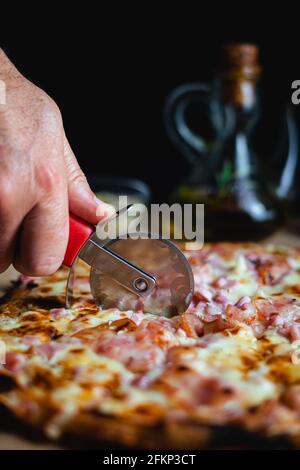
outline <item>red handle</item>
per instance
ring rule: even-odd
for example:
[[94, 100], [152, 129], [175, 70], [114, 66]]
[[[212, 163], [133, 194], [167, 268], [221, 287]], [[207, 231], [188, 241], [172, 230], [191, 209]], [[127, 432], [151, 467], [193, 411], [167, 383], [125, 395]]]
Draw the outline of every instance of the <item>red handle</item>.
[[63, 264], [66, 266], [71, 267], [78, 253], [82, 246], [94, 231], [95, 227], [82, 219], [71, 213], [69, 215], [69, 238], [67, 248], [64, 259]]

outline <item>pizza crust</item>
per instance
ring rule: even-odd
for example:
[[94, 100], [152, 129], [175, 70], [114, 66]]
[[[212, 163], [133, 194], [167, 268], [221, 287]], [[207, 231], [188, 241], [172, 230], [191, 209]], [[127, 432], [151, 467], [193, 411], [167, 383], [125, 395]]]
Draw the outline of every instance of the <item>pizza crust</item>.
[[212, 437], [213, 433], [209, 427], [202, 426], [197, 423], [193, 424], [179, 423], [170, 423], [152, 428], [134, 424], [127, 421], [109, 417], [97, 416], [93, 416], [87, 413], [83, 413], [74, 417], [65, 429], [66, 432], [86, 437], [92, 436], [101, 442], [106, 441], [113, 443], [118, 443], [127, 447], [134, 448], [157, 449], [201, 449], [207, 447]]
[[[81, 413], [70, 418], [65, 424], [61, 435], [55, 439], [59, 443], [66, 443], [71, 447], [76, 448], [80, 445], [89, 449], [98, 448], [99, 444], [107, 449], [116, 447], [151, 450], [178, 450], [233, 449], [237, 450], [252, 449], [292, 449], [299, 448], [300, 438], [284, 435], [273, 438], [268, 438], [262, 434], [248, 431], [238, 426], [211, 426], [193, 422], [161, 424], [155, 427], [146, 427], [112, 417], [96, 415], [89, 413]], [[43, 433], [45, 437], [52, 437], [46, 433], [44, 428], [46, 424], [45, 420], [40, 416], [40, 421], [18, 416], [21, 421], [32, 429]], [[36, 434], [40, 438], [42, 434]], [[28, 429], [25, 434], [28, 435]]]

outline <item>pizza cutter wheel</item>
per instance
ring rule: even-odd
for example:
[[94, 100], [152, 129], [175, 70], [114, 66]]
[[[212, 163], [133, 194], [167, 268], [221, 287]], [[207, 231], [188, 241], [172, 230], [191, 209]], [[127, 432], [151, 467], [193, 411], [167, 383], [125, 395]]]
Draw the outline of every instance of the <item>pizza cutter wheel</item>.
[[[158, 238], [151, 238], [151, 234], [139, 234], [127, 233], [113, 239], [99, 239], [94, 227], [70, 213], [70, 230], [68, 246], [64, 261], [65, 265], [71, 267], [67, 283], [66, 304], [69, 309], [76, 298], [75, 294], [76, 262], [80, 258], [90, 266], [90, 289], [95, 301], [102, 309], [117, 308], [124, 311], [129, 310], [146, 312], [169, 317], [182, 313], [188, 308], [193, 294], [193, 277], [190, 266], [181, 251], [169, 240]], [[113, 223], [118, 223], [121, 217], [127, 216], [130, 206], [128, 206], [102, 224], [108, 224], [115, 219]]]

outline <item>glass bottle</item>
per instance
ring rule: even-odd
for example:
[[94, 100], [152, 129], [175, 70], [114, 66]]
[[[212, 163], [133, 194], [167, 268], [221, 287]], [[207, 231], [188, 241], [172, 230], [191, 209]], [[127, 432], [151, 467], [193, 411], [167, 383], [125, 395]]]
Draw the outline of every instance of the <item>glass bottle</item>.
[[[269, 192], [259, 160], [254, 152], [252, 142], [259, 115], [259, 103], [257, 85], [261, 72], [258, 62], [258, 51], [256, 46], [251, 44], [235, 44], [225, 46], [220, 71], [213, 85], [209, 102], [209, 112], [215, 131], [214, 140], [208, 146], [199, 138], [198, 145], [203, 151], [201, 156], [191, 155], [192, 168], [188, 176], [172, 195], [172, 202], [189, 203], [204, 203], [205, 233], [205, 240], [251, 240], [258, 239], [269, 234], [277, 227], [280, 220], [280, 211], [277, 201]], [[184, 133], [188, 129], [181, 129]]]

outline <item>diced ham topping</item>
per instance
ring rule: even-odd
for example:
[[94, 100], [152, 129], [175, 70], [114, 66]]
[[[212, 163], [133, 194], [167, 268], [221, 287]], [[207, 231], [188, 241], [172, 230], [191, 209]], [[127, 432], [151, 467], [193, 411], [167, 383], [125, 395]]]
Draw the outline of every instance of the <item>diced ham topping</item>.
[[49, 313], [50, 313], [51, 318], [55, 320], [59, 320], [61, 319], [69, 316], [69, 312], [64, 308], [53, 308], [55, 309], [50, 309]]
[[251, 327], [256, 338], [261, 338], [264, 334], [266, 330], [266, 328], [263, 324], [254, 322], [251, 326]]
[[136, 325], [138, 325], [142, 322], [144, 318], [144, 314], [141, 312], [136, 312], [132, 313], [132, 314], [130, 318]]
[[135, 312], [136, 314], [141, 313], [143, 312], [144, 306], [144, 302], [142, 298], [140, 298], [136, 303], [135, 308]]
[[275, 327], [278, 333], [292, 340], [298, 339], [300, 324], [300, 305], [295, 299], [280, 297], [281, 298], [267, 299], [259, 299], [255, 301], [258, 313], [258, 317], [260, 321], [265, 327], [265, 329], [269, 327]]
[[[291, 341], [295, 341], [300, 339], [300, 324], [295, 324], [290, 325], [288, 330]], [[300, 398], [299, 396], [299, 400], [300, 402]]]
[[203, 322], [196, 314], [192, 313], [184, 313], [181, 317], [180, 327], [184, 330], [188, 337], [197, 338], [203, 335], [203, 329], [204, 325]]
[[195, 305], [201, 301], [211, 301], [213, 296], [212, 292], [207, 289], [203, 287], [202, 288], [198, 288], [194, 293], [193, 297], [193, 301]]
[[193, 269], [195, 286], [195, 290], [201, 289], [202, 288], [204, 283], [208, 283], [212, 282], [214, 278], [214, 274], [212, 266], [209, 264], [203, 264], [205, 265], [198, 266], [194, 268]]
[[102, 331], [102, 332], [94, 346], [95, 352], [120, 361], [132, 371], [142, 373], [147, 371], [162, 364], [165, 356], [164, 351], [158, 346], [152, 343], [137, 341], [133, 333], [123, 334], [118, 335], [111, 331]]
[[239, 308], [246, 304], [251, 302], [251, 298], [248, 296], [245, 296], [241, 297], [235, 305]]
[[220, 304], [224, 306], [228, 303], [229, 303], [229, 299], [227, 294], [226, 291], [222, 290], [218, 291], [220, 292], [217, 292], [213, 298], [213, 299], [215, 302]]
[[240, 314], [241, 310], [237, 307], [232, 305], [228, 305], [226, 308], [226, 317], [230, 319], [237, 320], [239, 320], [240, 316]]
[[[159, 318], [150, 320], [146, 318], [138, 325], [134, 324], [132, 320], [127, 318], [134, 325], [134, 329], [113, 329], [109, 330], [96, 327], [80, 331], [76, 334], [81, 340], [90, 344], [96, 353], [101, 354], [120, 361], [133, 372], [141, 373], [145, 373], [153, 368], [161, 366], [165, 359], [165, 350], [177, 342], [176, 335], [176, 327], [174, 322], [160, 316]], [[112, 322], [111, 326], [114, 327], [116, 322]]]
[[260, 299], [256, 300], [256, 306], [258, 310], [260, 319], [267, 322], [271, 324], [280, 324], [287, 321], [289, 322], [296, 319], [300, 318], [300, 306], [294, 299], [281, 297], [277, 299]]
[[4, 367], [10, 372], [15, 373], [20, 371], [25, 367], [26, 363], [26, 356], [23, 354], [16, 352], [7, 352], [5, 358], [5, 362]]
[[59, 351], [67, 347], [67, 345], [60, 343], [51, 342], [40, 345], [34, 347], [34, 351], [38, 354], [44, 359], [48, 361], [50, 361], [55, 354]]
[[261, 283], [267, 285], [274, 285], [278, 283], [290, 272], [291, 268], [286, 259], [278, 255], [272, 255], [274, 254], [266, 255], [257, 255], [248, 255], [248, 259], [254, 267]]
[[204, 326], [203, 331], [204, 335], [221, 332], [231, 327], [230, 323], [226, 320], [222, 318], [223, 317], [219, 315], [217, 316], [216, 316], [214, 321], [208, 322], [204, 324]]
[[144, 389], [150, 386], [153, 382], [153, 378], [146, 374], [142, 374], [144, 375], [137, 376], [135, 377], [131, 383], [131, 384], [140, 388]]
[[228, 288], [233, 287], [236, 283], [236, 281], [234, 280], [229, 279], [228, 277], [222, 276], [218, 278], [212, 283], [213, 287], [220, 288]]
[[41, 342], [39, 337], [35, 335], [27, 335], [22, 338], [23, 343], [24, 343], [29, 346], [32, 346], [40, 344], [40, 342]]
[[[179, 361], [176, 360], [176, 347], [174, 352], [172, 350], [169, 358], [175, 371], [173, 374], [166, 374], [163, 378], [163, 382], [166, 383], [171, 390], [173, 395], [182, 403], [193, 408], [204, 405], [220, 405], [229, 400], [235, 395], [236, 391], [225, 383], [218, 377], [206, 377], [188, 368], [188, 363], [182, 363], [181, 355], [178, 356]], [[176, 367], [180, 370], [176, 374]]]
[[203, 320], [206, 322], [211, 322], [216, 320], [216, 316], [220, 315], [222, 314], [222, 310], [220, 306], [218, 304], [214, 304], [212, 303], [206, 306]]
[[249, 325], [253, 323], [256, 318], [256, 310], [253, 304], [249, 302], [245, 302], [240, 308], [236, 306], [232, 305], [227, 305], [226, 310], [226, 317], [231, 321], [235, 321], [244, 323]]
[[206, 313], [209, 315], [213, 316], [222, 314], [222, 310], [220, 306], [217, 304], [211, 303], [207, 305], [206, 309]]
[[135, 334], [137, 341], [152, 341], [156, 342], [162, 346], [165, 344], [168, 345], [171, 335], [171, 339], [175, 332], [175, 328], [172, 321], [163, 317], [161, 317], [156, 320], [145, 321], [141, 323], [137, 329]]

